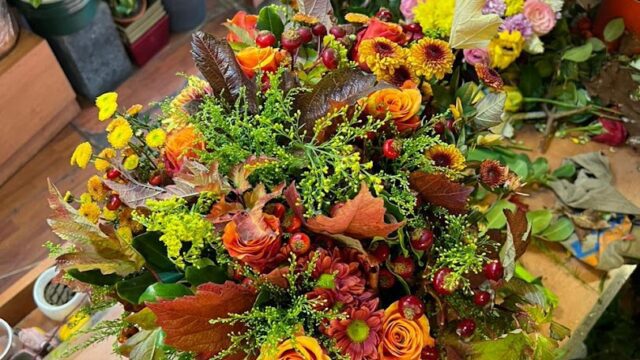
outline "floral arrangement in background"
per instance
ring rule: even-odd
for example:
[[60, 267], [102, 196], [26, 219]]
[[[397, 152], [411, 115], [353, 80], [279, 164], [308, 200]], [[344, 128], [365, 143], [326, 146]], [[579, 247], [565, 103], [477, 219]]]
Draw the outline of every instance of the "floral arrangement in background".
[[[392, 14], [382, 10], [372, 17], [346, 12], [344, 25], [334, 24], [329, 1], [299, 1], [295, 6], [267, 6], [257, 16], [239, 12], [226, 24], [230, 31], [225, 41], [201, 32], [193, 35], [192, 53], [203, 78], [189, 77], [186, 88], [160, 105], [161, 114], [151, 119], [138, 104], [124, 110], [116, 93], [105, 94], [96, 99], [99, 121], [108, 121], [105, 134], [110, 146], [96, 151], [89, 142], [77, 146], [70, 163], [86, 169], [91, 163], [97, 172], [87, 183], [87, 191], [81, 195], [63, 194], [50, 184], [51, 228], [65, 243], [48, 244], [69, 285], [89, 289], [93, 311], [120, 302], [126, 311], [121, 318], [94, 328], [93, 342], [118, 335], [117, 352], [133, 359], [436, 359], [448, 356], [500, 358], [504, 349], [520, 359], [559, 354], [558, 343], [569, 331], [551, 319], [557, 299], [516, 262], [533, 239], [559, 235], [552, 212], [531, 214], [519, 196], [524, 183], [541, 183], [565, 176], [566, 171], [551, 172], [538, 161], [511, 169], [511, 160], [524, 161], [499, 139], [506, 97], [501, 76], [485, 64], [476, 64], [472, 72], [464, 71], [460, 50], [494, 42], [498, 25], [477, 1], [458, 1], [447, 39], [415, 24], [394, 24]], [[501, 153], [506, 160], [482, 158], [488, 148]], [[463, 25], [478, 16], [480, 23]], [[540, 330], [550, 325], [549, 337]]]

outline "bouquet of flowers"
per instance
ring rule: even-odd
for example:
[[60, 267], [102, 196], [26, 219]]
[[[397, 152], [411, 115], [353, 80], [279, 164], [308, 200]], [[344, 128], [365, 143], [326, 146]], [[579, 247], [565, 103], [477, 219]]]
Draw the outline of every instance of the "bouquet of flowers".
[[121, 109], [117, 93], [107, 93], [96, 99], [100, 121], [109, 121], [105, 134], [110, 146], [95, 152], [91, 143], [79, 144], [70, 161], [84, 169], [92, 162], [97, 171], [81, 196], [63, 195], [50, 184], [51, 228], [65, 243], [49, 245], [63, 274], [62, 281], [91, 292], [93, 311], [120, 302], [126, 311], [121, 318], [95, 326], [92, 342], [118, 334], [118, 352], [133, 359], [437, 359], [446, 356], [472, 356], [483, 360], [502, 357], [543, 359], [554, 355], [567, 330], [550, 318], [557, 299], [516, 263], [540, 224], [530, 222], [517, 193], [524, 179], [498, 160], [472, 160], [469, 155], [479, 145], [494, 145], [492, 128], [500, 127], [505, 98], [498, 73], [479, 63], [471, 74], [463, 70], [453, 50], [490, 42], [495, 31], [475, 31], [493, 24], [476, 1], [457, 1], [449, 42], [424, 35], [421, 29], [394, 24], [386, 18], [347, 14], [348, 25], [334, 25], [329, 1], [299, 1], [296, 7], [268, 6], [255, 16], [240, 12], [226, 24], [231, 29], [225, 41], [201, 32], [193, 35], [192, 53], [203, 78], [189, 77], [186, 88], [160, 105], [162, 113], [153, 119], [138, 105]]

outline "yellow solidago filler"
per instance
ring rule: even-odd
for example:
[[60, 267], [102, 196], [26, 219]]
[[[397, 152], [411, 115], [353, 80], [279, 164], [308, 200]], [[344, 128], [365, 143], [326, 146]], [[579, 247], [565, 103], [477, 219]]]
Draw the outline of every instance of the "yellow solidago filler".
[[455, 4], [455, 0], [420, 0], [413, 10], [414, 14], [414, 21], [421, 25], [424, 31], [428, 33], [436, 33], [443, 36], [448, 36], [450, 33], [453, 19]]
[[505, 91], [507, 96], [504, 108], [505, 111], [511, 112], [515, 112], [519, 110], [523, 100], [523, 96], [517, 87], [513, 86], [504, 86], [503, 90]]
[[345, 19], [347, 22], [359, 24], [366, 24], [370, 21], [369, 17], [363, 14], [357, 13], [349, 13], [345, 15]]
[[94, 165], [96, 169], [97, 170], [101, 172], [105, 171], [109, 168], [111, 164], [108, 160], [113, 159], [116, 155], [116, 151], [112, 148], [105, 148], [98, 154], [96, 159], [94, 161]]
[[89, 142], [83, 142], [77, 146], [72, 155], [70, 161], [71, 166], [76, 165], [82, 169], [86, 168], [87, 165], [91, 159], [93, 151], [91, 146]]
[[128, 110], [127, 108], [126, 114], [130, 116], [134, 116], [138, 114], [143, 108], [143, 105], [139, 104], [134, 104], [136, 105], [132, 105]]
[[84, 193], [80, 195], [79, 202], [82, 204], [89, 203], [93, 201], [91, 195], [88, 193]]
[[489, 46], [489, 52], [491, 59], [491, 66], [501, 69], [505, 69], [518, 58], [522, 50], [524, 43], [524, 39], [519, 31], [515, 31], [511, 32], [507, 31], [501, 31], [491, 42]]
[[423, 75], [427, 78], [435, 78], [439, 80], [443, 78], [447, 74], [452, 72], [454, 58], [453, 53], [447, 42], [440, 40], [428, 38], [424, 38], [412, 44], [409, 50], [409, 61], [415, 68], [418, 75]]
[[120, 226], [116, 231], [117, 236], [121, 239], [125, 240], [126, 242], [131, 243], [133, 239], [133, 234], [131, 228], [127, 226]]
[[435, 166], [449, 168], [449, 169], [459, 171], [464, 169], [465, 159], [461, 152], [456, 146], [452, 144], [446, 145], [436, 145], [432, 147], [427, 151], [426, 156], [433, 161]]
[[92, 199], [96, 201], [102, 201], [106, 196], [106, 190], [103, 185], [102, 181], [99, 176], [94, 175], [88, 180], [87, 185], [87, 191], [91, 196]]
[[124, 161], [123, 166], [126, 170], [133, 170], [138, 167], [139, 163], [139, 159], [138, 155], [134, 154], [131, 155], [126, 157]]
[[97, 223], [99, 219], [100, 215], [100, 209], [96, 203], [92, 202], [85, 202], [87, 203], [82, 203], [78, 211], [80, 215], [84, 216], [86, 218], [91, 222], [93, 223]]
[[505, 16], [512, 16], [518, 14], [522, 12], [524, 7], [524, 0], [505, 0], [506, 6]]
[[114, 92], [108, 92], [97, 97], [95, 103], [99, 110], [98, 118], [101, 121], [107, 120], [113, 116], [117, 110], [117, 104], [118, 94]]
[[166, 139], [166, 133], [163, 129], [159, 128], [151, 131], [146, 135], [145, 140], [148, 146], [155, 148], [159, 147], [163, 145]]
[[405, 49], [389, 39], [379, 37], [371, 39], [363, 40], [358, 49], [358, 62], [362, 64], [366, 64], [374, 73], [383, 69], [390, 71], [403, 62], [406, 55]]
[[118, 216], [117, 211], [115, 211], [109, 210], [105, 205], [102, 210], [102, 216], [105, 220], [110, 221], [114, 221], [116, 220]]
[[128, 122], [125, 121], [124, 123], [119, 125], [112, 129], [110, 133], [108, 134], [107, 139], [112, 146], [116, 149], [121, 149], [126, 146], [133, 135], [132, 129]]

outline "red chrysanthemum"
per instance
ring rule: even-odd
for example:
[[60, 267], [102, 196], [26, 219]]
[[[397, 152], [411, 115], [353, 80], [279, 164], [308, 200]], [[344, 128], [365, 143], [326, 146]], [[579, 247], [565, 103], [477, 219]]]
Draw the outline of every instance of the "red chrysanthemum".
[[476, 64], [475, 67], [476, 73], [478, 77], [483, 83], [492, 88], [499, 91], [503, 89], [504, 83], [499, 73], [490, 67], [484, 64]]
[[376, 310], [379, 301], [375, 299], [359, 306], [350, 308], [346, 310], [347, 319], [339, 320], [332, 320], [327, 330], [327, 334], [335, 339], [337, 347], [352, 360], [373, 359], [378, 359], [378, 346], [380, 339], [384, 314], [383, 310]]
[[509, 172], [508, 168], [504, 166], [499, 162], [495, 160], [485, 160], [481, 163], [480, 170], [480, 179], [482, 183], [492, 189], [503, 185], [507, 179]]

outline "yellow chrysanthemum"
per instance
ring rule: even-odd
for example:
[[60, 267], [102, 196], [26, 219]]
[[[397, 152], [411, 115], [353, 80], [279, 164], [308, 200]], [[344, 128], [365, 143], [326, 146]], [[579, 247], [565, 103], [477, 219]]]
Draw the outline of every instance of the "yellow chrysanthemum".
[[102, 181], [99, 176], [93, 175], [87, 182], [87, 191], [91, 196], [93, 200], [98, 201], [103, 200], [106, 196], [106, 190], [103, 185]]
[[359, 24], [367, 24], [370, 20], [370, 18], [366, 15], [358, 13], [349, 13], [345, 15], [345, 19], [347, 22]]
[[518, 14], [522, 12], [524, 7], [524, 0], [505, 0], [506, 6], [505, 16], [512, 16]]
[[82, 204], [89, 203], [93, 201], [91, 195], [88, 193], [83, 193], [79, 198], [79, 202]]
[[426, 33], [435, 33], [443, 36], [444, 37], [450, 34], [453, 18], [455, 6], [455, 0], [420, 0], [413, 10], [414, 14], [414, 21], [421, 25], [421, 26]]
[[97, 223], [100, 216], [100, 209], [96, 203], [92, 202], [88, 202], [81, 204], [81, 205], [78, 211], [80, 215], [84, 216], [86, 218], [91, 222], [93, 223]]
[[117, 211], [115, 211], [109, 210], [105, 205], [102, 210], [102, 218], [108, 221], [113, 221], [117, 219]]
[[433, 90], [431, 84], [425, 81], [421, 86], [421, 92], [424, 99], [427, 99], [433, 96]]
[[374, 72], [385, 71], [392, 73], [394, 68], [402, 64], [406, 55], [405, 49], [394, 42], [385, 38], [379, 37], [371, 39], [363, 40], [358, 48], [358, 62], [365, 65]]
[[109, 161], [107, 160], [112, 159], [116, 156], [116, 151], [112, 148], [105, 148], [98, 154], [96, 160], [95, 158], [94, 165], [97, 171], [103, 172], [107, 170], [111, 165]]
[[519, 31], [515, 31], [511, 32], [507, 31], [501, 31], [491, 42], [489, 46], [489, 52], [491, 59], [491, 66], [500, 69], [505, 69], [518, 58], [522, 50], [524, 43], [524, 39]]
[[293, 16], [293, 20], [296, 22], [305, 24], [310, 25], [314, 25], [320, 21], [316, 18], [316, 17], [298, 12]]
[[116, 149], [121, 149], [126, 146], [133, 135], [132, 129], [128, 122], [124, 122], [126, 123], [120, 125], [116, 127], [108, 134], [107, 139], [112, 146]]
[[504, 90], [507, 95], [505, 103], [504, 110], [508, 112], [516, 112], [519, 110], [523, 100], [523, 96], [517, 87], [513, 86], [504, 86]]
[[143, 109], [143, 105], [139, 104], [134, 104], [136, 105], [133, 105], [126, 111], [127, 115], [131, 116], [135, 116], [136, 115]]
[[139, 157], [134, 154], [129, 156], [124, 160], [123, 167], [127, 170], [133, 170], [138, 167], [139, 161]]
[[117, 110], [117, 104], [118, 94], [114, 92], [108, 92], [97, 97], [95, 103], [99, 110], [98, 119], [102, 121], [106, 120], [112, 117]]
[[427, 151], [426, 156], [433, 161], [434, 165], [440, 167], [444, 167], [448, 168], [452, 170], [459, 171], [464, 169], [465, 159], [459, 149], [455, 145], [450, 144], [446, 145], [437, 145], [432, 147]]
[[158, 128], [151, 131], [146, 135], [145, 140], [148, 146], [155, 148], [159, 147], [163, 145], [166, 139], [166, 132], [162, 129]]
[[133, 235], [132, 230], [130, 227], [126, 226], [120, 226], [116, 231], [118, 237], [122, 239], [129, 243], [131, 243], [133, 239]]
[[91, 159], [93, 151], [90, 142], [83, 142], [77, 146], [72, 155], [70, 161], [71, 166], [76, 165], [82, 169], [86, 168], [87, 165]]
[[405, 62], [397, 64], [398, 65], [388, 69], [379, 68], [373, 73], [377, 76], [378, 80], [386, 81], [398, 87], [402, 87], [406, 81], [410, 81], [415, 84], [419, 84], [419, 79], [412, 66]]
[[112, 120], [106, 128], [106, 131], [109, 132], [113, 131], [118, 126], [126, 124], [129, 125], [128, 121], [123, 117], [121, 116], [119, 116]]
[[409, 61], [414, 67], [418, 75], [424, 76], [429, 79], [434, 77], [439, 80], [443, 78], [447, 74], [452, 72], [454, 58], [453, 53], [447, 42], [440, 40], [428, 38], [423, 38], [411, 46], [409, 50]]

